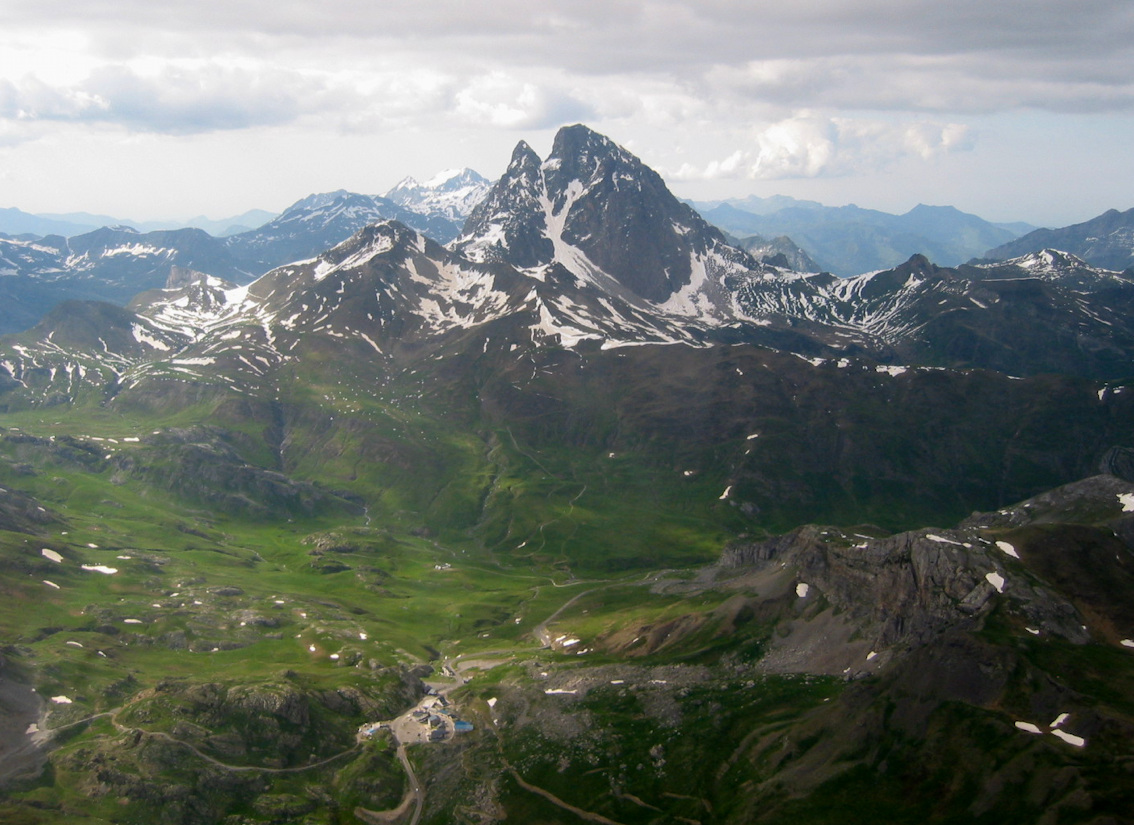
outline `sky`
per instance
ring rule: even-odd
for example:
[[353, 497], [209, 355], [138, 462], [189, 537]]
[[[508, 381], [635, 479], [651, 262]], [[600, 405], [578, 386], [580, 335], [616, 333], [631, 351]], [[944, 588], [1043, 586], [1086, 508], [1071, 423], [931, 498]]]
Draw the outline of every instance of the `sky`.
[[545, 156], [559, 126], [582, 122], [627, 148], [661, 173], [677, 196], [706, 200], [777, 195], [902, 212], [920, 203], [953, 206], [991, 220], [1063, 227], [1134, 203], [1134, 3], [1129, 0], [562, 0], [161, 0], [5, 0], [0, 6], [0, 205], [37, 213], [91, 212], [138, 220], [232, 216], [254, 208], [280, 211], [306, 194], [342, 189], [380, 195], [407, 175], [423, 180], [446, 168], [469, 167], [492, 179], [500, 175], [519, 139]]

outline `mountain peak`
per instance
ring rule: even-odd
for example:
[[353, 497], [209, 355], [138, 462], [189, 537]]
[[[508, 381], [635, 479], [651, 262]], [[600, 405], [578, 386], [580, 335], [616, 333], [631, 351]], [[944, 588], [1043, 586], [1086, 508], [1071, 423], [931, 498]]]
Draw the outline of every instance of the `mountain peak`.
[[582, 153], [626, 153], [614, 141], [582, 124], [569, 125], [559, 129], [553, 141], [551, 157], [564, 157], [578, 155]]
[[385, 197], [396, 204], [430, 218], [440, 217], [453, 222], [463, 222], [491, 188], [491, 183], [473, 170], [466, 168], [443, 170], [422, 184], [412, 177], [407, 177], [386, 193]]
[[579, 279], [628, 298], [667, 305], [676, 313], [684, 315], [720, 310], [719, 302], [692, 300], [692, 294], [717, 288], [706, 285], [722, 272], [757, 266], [744, 252], [727, 247], [721, 234], [671, 194], [661, 177], [627, 150], [583, 125], [560, 128], [547, 161], [542, 161], [525, 141], [518, 142], [507, 171], [468, 221], [454, 249], [482, 260], [502, 260], [527, 269], [559, 262]]
[[460, 236], [452, 245], [455, 250], [475, 261], [506, 261], [518, 267], [533, 267], [549, 263], [554, 255], [554, 247], [546, 234], [547, 225], [541, 199], [544, 195], [544, 184], [540, 158], [525, 141], [520, 140], [514, 149], [507, 170], [470, 214]]
[[525, 140], [520, 140], [515, 147], [512, 154], [507, 168], [505, 174], [514, 174], [519, 171], [531, 169], [538, 169], [541, 163], [540, 157]]
[[485, 179], [473, 170], [468, 168], [458, 169], [454, 168], [441, 171], [422, 184], [423, 188], [449, 190], [473, 183], [485, 183]]

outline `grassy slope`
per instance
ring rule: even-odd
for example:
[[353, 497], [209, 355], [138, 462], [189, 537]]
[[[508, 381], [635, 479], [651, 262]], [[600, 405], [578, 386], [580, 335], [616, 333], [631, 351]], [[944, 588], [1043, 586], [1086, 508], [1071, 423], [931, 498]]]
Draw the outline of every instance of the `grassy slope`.
[[[901, 380], [807, 367], [790, 387], [769, 365], [723, 352], [711, 366], [719, 373], [703, 397], [694, 390], [699, 358], [664, 370], [652, 353], [619, 354], [577, 365], [561, 353], [502, 377], [458, 360], [426, 381], [424, 372], [376, 375], [357, 365], [316, 375], [280, 377], [287, 389], [271, 400], [195, 388], [171, 409], [154, 396], [72, 408], [36, 408], [4, 416], [6, 426], [55, 444], [8, 437], [0, 441], [0, 484], [28, 493], [60, 520], [0, 534], [0, 623], [10, 656], [34, 674], [41, 696], [68, 695], [73, 704], [53, 708], [52, 726], [128, 705], [143, 716], [121, 719], [151, 732], [174, 732], [174, 715], [139, 697], [169, 680], [227, 685], [284, 681], [309, 692], [347, 685], [385, 696], [391, 708], [399, 697], [386, 669], [444, 655], [532, 646], [524, 637], [586, 587], [602, 587], [575, 604], [562, 628], [594, 639], [701, 616], [680, 642], [634, 660], [644, 668], [673, 662], [716, 668], [710, 682], [681, 696], [676, 724], [643, 707], [641, 695], [598, 690], [578, 703], [601, 735], [585, 747], [547, 738], [537, 724], [501, 732], [497, 759], [521, 766], [526, 781], [619, 821], [654, 821], [656, 815], [622, 792], [699, 821], [746, 821], [755, 799], [786, 818], [767, 821], [828, 822], [850, 799], [868, 800], [893, 821], [964, 816], [963, 787], [937, 807], [913, 800], [942, 796], [941, 785], [1001, 731], [1005, 718], [995, 708], [942, 710], [937, 773], [887, 772], [885, 757], [854, 757], [855, 770], [831, 771], [802, 800], [775, 786], [777, 763], [747, 737], [754, 729], [770, 736], [838, 694], [837, 686], [786, 680], [741, 688], [727, 669], [755, 659], [771, 627], [733, 627], [718, 613], [729, 594], [660, 598], [638, 585], [644, 571], [711, 561], [727, 538], [741, 531], [775, 530], [810, 515], [898, 526], [970, 510], [974, 496], [998, 496], [1047, 483], [1072, 469], [1054, 463], [1048, 446], [1060, 421], [1078, 422], [1061, 436], [1083, 441], [1123, 431], [1122, 418], [1094, 421], [1084, 386], [1038, 382], [990, 410], [988, 395], [1007, 386], [980, 375], [934, 394], [932, 373]], [[206, 490], [166, 490], [130, 471], [131, 461], [178, 470], [160, 443], [144, 440], [156, 430], [209, 426], [247, 463], [318, 487], [360, 507], [329, 505], [289, 518], [217, 511], [207, 504]], [[401, 779], [389, 753], [364, 753], [343, 764], [300, 776], [261, 777], [259, 783], [194, 786], [213, 815], [180, 808], [173, 822], [218, 815], [220, 809], [261, 822], [286, 814], [333, 822], [339, 808], [321, 802], [307, 811], [315, 788], [337, 787], [348, 798], [363, 776], [386, 776], [390, 780], [361, 792], [378, 809], [400, 794]], [[140, 796], [102, 797], [92, 808], [89, 770], [92, 760], [131, 749], [107, 718], [76, 724], [40, 783], [12, 797], [44, 806], [41, 821], [147, 820]], [[561, 821], [562, 811], [503, 775], [498, 801], [514, 816]], [[1083, 691], [1105, 696], [1105, 668], [1123, 668], [1124, 659], [1089, 667], [1093, 648], [1036, 663], [1047, 671], [1096, 675]], [[175, 746], [154, 738], [115, 769], [139, 777], [172, 759]], [[885, 726], [878, 732], [875, 753], [916, 760], [925, 755]], [[986, 490], [989, 463], [1004, 461], [990, 448], [1013, 426], [1007, 475]], [[943, 463], [955, 468], [927, 495], [910, 486], [920, 467]], [[339, 742], [361, 717], [331, 713], [323, 722], [329, 742]], [[313, 537], [340, 532], [357, 548], [314, 555]], [[964, 404], [978, 436], [933, 424]], [[818, 400], [834, 379], [848, 403], [827, 413]], [[545, 700], [530, 672], [519, 673], [509, 689]], [[894, 422], [918, 412], [929, 422], [897, 439]], [[696, 787], [692, 801], [667, 796], [673, 776]], [[891, 476], [858, 472], [867, 455], [878, 455]], [[645, 743], [665, 740], [667, 769], [654, 764]], [[613, 665], [622, 658], [612, 647], [592, 653], [593, 665]], [[161, 774], [166, 786], [192, 783], [174, 767]], [[577, 661], [572, 655], [548, 654], [554, 671]], [[203, 737], [233, 733], [222, 723], [204, 725]], [[113, 566], [117, 575], [81, 571], [80, 564]], [[467, 747], [498, 748], [487, 734]], [[63, 554], [65, 562], [47, 561], [42, 546]], [[885, 511], [896, 490], [906, 495], [892, 512]]]

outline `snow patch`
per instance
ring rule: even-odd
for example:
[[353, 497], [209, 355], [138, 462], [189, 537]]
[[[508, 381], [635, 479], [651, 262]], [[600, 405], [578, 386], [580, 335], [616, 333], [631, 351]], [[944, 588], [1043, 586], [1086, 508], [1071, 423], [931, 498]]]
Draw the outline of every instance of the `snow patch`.
[[1007, 555], [1019, 559], [1020, 557], [1012, 544], [1004, 541], [997, 541], [996, 546]]
[[138, 324], [132, 324], [132, 334], [135, 340], [152, 348], [163, 351], [169, 351], [171, 348], [168, 344], [158, 338], [154, 337], [146, 328]]
[[1134, 512], [1134, 493], [1122, 493], [1118, 495], [1118, 500], [1123, 508], [1123, 512]]
[[1022, 721], [1016, 721], [1014, 724], [1017, 729], [1034, 734], [1042, 734], [1041, 729], [1033, 723]]
[[51, 697], [51, 701], [56, 704], [70, 704], [74, 701], [68, 697], [64, 695], [57, 696]]
[[1057, 729], [1051, 731], [1052, 735], [1073, 746], [1081, 748], [1085, 746], [1086, 742], [1084, 738]]
[[117, 573], [119, 569], [101, 565], [82, 565], [82, 570], [101, 573], [105, 575], [112, 575]]
[[55, 551], [44, 547], [41, 551], [42, 556], [56, 563], [61, 563], [63, 559], [62, 555]]
[[543, 692], [548, 695], [576, 695], [578, 690], [571, 689], [547, 689]]
[[796, 593], [799, 598], [806, 598], [810, 590], [810, 585], [806, 583], [797, 583], [796, 589]]
[[998, 593], [1003, 593], [1006, 581], [1004, 577], [995, 572], [988, 572], [985, 577], [988, 582], [995, 588]]

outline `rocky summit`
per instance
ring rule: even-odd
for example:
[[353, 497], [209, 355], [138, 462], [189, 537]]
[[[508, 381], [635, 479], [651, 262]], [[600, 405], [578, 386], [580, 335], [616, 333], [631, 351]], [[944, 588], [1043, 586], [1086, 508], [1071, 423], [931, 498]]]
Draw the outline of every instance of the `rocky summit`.
[[0, 821], [18, 823], [451, 823], [455, 822], [760, 823], [1117, 823], [1129, 820], [1134, 709], [1134, 344], [1132, 276], [1055, 248], [946, 267], [919, 253], [893, 268], [847, 278], [796, 269], [785, 253], [757, 261], [670, 193], [660, 175], [606, 137], [578, 124], [560, 130], [546, 159], [522, 141], [493, 185], [466, 171], [400, 184], [384, 198], [337, 192], [307, 197], [263, 228], [219, 242], [109, 230], [82, 242], [0, 238], [0, 254], [22, 284], [73, 283], [114, 259], [131, 262], [131, 297], [108, 294], [39, 290], [51, 308], [0, 345]]

